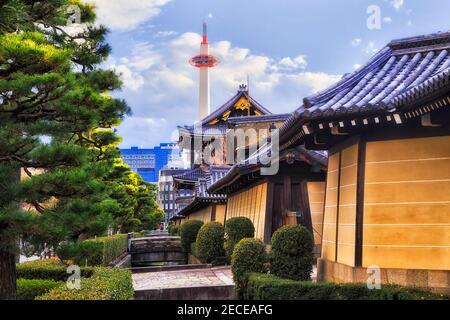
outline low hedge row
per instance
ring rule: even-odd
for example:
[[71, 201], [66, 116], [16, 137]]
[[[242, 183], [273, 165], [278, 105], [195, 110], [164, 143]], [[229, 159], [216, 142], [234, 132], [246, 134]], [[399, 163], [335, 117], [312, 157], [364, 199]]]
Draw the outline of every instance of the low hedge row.
[[128, 235], [122, 234], [118, 235], [115, 235], [90, 239], [80, 242], [62, 244], [57, 251], [58, 256], [65, 261], [69, 260], [78, 265], [83, 266], [108, 266], [108, 265], [127, 251], [128, 243]]
[[394, 285], [383, 285], [380, 290], [369, 290], [365, 284], [346, 284], [324, 283], [315, 283], [307, 281], [297, 281], [284, 279], [271, 275], [256, 273], [251, 273], [248, 278], [247, 284], [245, 289], [244, 298], [250, 300], [449, 300], [446, 296], [425, 291], [413, 288], [402, 287]]
[[128, 236], [125, 234], [121, 234], [117, 235], [114, 235], [106, 237], [101, 237], [84, 241], [85, 242], [101, 244], [101, 261], [97, 260], [94, 264], [88, 262], [88, 265], [101, 265], [106, 266], [108, 265], [127, 251], [128, 245]]
[[97, 267], [91, 278], [81, 278], [81, 289], [68, 289], [66, 285], [64, 285], [52, 290], [47, 293], [36, 298], [36, 300], [129, 300], [133, 298], [134, 292], [132, 282], [131, 273], [129, 270], [117, 268], [111, 268]]
[[17, 300], [34, 300], [35, 298], [48, 292], [51, 290], [64, 285], [64, 282], [60, 281], [40, 279], [18, 279], [16, 285], [17, 283]]
[[[16, 265], [17, 273], [17, 278], [30, 279], [43, 279], [59, 281], [66, 281], [70, 275], [67, 272], [67, 266], [60, 261], [56, 259], [46, 259], [44, 260], [39, 260], [20, 263]], [[90, 267], [81, 267], [81, 277], [91, 277], [93, 274], [94, 268]]]

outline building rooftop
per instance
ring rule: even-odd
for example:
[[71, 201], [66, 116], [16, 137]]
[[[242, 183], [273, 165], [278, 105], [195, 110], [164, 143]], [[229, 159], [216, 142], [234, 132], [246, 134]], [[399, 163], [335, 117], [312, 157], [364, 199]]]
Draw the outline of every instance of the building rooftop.
[[179, 126], [178, 129], [182, 132], [186, 132], [192, 134], [212, 134], [210, 135], [226, 134], [227, 126], [226, 124], [229, 118], [239, 116], [247, 116], [257, 118], [264, 115], [269, 115], [272, 113], [250, 96], [246, 85], [241, 85], [237, 93], [229, 100], [195, 125], [189, 126]]
[[248, 124], [267, 122], [276, 122], [283, 121], [287, 120], [290, 116], [291, 114], [289, 113], [287, 114], [276, 114], [262, 115], [257, 117], [253, 116], [247, 116], [233, 117], [228, 119], [228, 123], [233, 125]]
[[209, 204], [209, 203], [222, 202], [226, 201], [226, 195], [222, 194], [211, 194], [208, 192], [208, 188], [215, 183], [224, 177], [231, 167], [229, 166], [210, 166], [206, 172], [202, 170], [203, 174], [199, 174], [200, 168], [192, 170], [189, 176], [193, 178], [197, 176], [197, 180], [194, 183], [194, 196], [191, 202], [185, 206], [179, 208], [176, 215], [181, 215], [185, 216]]
[[[253, 175], [253, 173], [258, 172], [261, 168], [265, 166], [267, 156], [270, 151], [270, 145], [265, 145], [259, 149], [256, 153], [245, 160], [235, 165], [229, 170], [219, 179], [209, 185], [208, 192], [212, 194], [223, 192], [225, 187], [235, 183], [237, 178], [247, 175]], [[302, 161], [325, 172], [328, 158], [326, 153], [318, 151], [306, 150], [303, 145], [295, 148], [281, 153], [279, 158], [275, 161], [285, 161], [287, 157], [292, 156], [293, 161]], [[234, 189], [238, 189], [245, 186], [244, 185], [235, 187]]]
[[376, 54], [362, 67], [351, 74], [344, 76], [339, 82], [320, 92], [304, 99], [302, 104], [285, 122], [280, 129], [280, 143], [284, 143], [294, 135], [299, 136], [303, 133], [293, 132], [293, 127], [299, 128], [299, 124], [315, 120], [329, 120], [364, 117], [376, 114], [389, 114], [411, 108], [431, 98], [439, 92], [450, 86], [450, 32], [445, 32], [396, 40], [392, 41], [384, 48]]

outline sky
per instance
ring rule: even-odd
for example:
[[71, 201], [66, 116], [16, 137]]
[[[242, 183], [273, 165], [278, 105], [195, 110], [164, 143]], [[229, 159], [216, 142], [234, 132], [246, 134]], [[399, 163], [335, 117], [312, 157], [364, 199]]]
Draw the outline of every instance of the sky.
[[450, 30], [450, 0], [203, 0], [87, 0], [96, 4], [99, 22], [111, 29], [107, 39], [112, 47], [112, 54], [104, 67], [114, 69], [120, 74], [124, 84], [123, 89], [112, 94], [118, 98], [125, 99], [134, 112], [117, 129], [123, 140], [120, 147], [125, 148], [132, 146], [149, 147], [176, 140], [176, 125], [191, 125], [197, 120], [198, 108], [198, 71], [188, 63], [189, 58], [198, 53], [203, 20], [208, 23], [208, 38], [212, 53], [220, 58], [221, 63], [211, 71], [211, 107], [214, 111], [235, 94], [239, 85], [250, 79], [250, 95], [273, 113], [290, 113], [301, 105], [304, 98], [333, 84], [345, 74], [352, 72], [365, 63], [370, 57], [393, 39]]

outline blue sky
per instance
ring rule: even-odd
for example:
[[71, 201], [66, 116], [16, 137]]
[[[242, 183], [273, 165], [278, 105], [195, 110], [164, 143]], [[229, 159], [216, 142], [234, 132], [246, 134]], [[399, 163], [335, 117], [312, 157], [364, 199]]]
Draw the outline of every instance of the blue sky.
[[[220, 57], [222, 61], [220, 65], [211, 71], [212, 109], [216, 108], [230, 98], [249, 74], [252, 96], [274, 113], [290, 112], [301, 105], [302, 98], [327, 87], [339, 79], [343, 74], [351, 72], [392, 39], [450, 30], [450, 0], [441, 0], [242, 0], [88, 0], [96, 3], [100, 22], [111, 28], [108, 40], [114, 50], [106, 66], [117, 70], [123, 76], [124, 88], [114, 96], [126, 99], [133, 110], [133, 116], [126, 119], [117, 130], [123, 138], [122, 147], [136, 146], [147, 147], [175, 139], [177, 125], [192, 124], [197, 116], [197, 71], [188, 64], [188, 59], [198, 52], [202, 21], [207, 21], [212, 53]], [[380, 9], [381, 29], [371, 30], [367, 27], [368, 7], [374, 5]]]

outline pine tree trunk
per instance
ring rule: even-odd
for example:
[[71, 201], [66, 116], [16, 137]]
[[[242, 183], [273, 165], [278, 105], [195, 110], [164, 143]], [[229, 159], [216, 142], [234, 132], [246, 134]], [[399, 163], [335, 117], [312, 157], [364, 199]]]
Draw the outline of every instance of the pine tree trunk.
[[[6, 230], [12, 231], [9, 222], [3, 222], [0, 226], [0, 296], [0, 300], [16, 300], [16, 260], [17, 248], [18, 250], [16, 239], [12, 236], [13, 232], [3, 232]], [[20, 181], [20, 176], [21, 172], [19, 167], [6, 165], [0, 163], [3, 184], [0, 187], [0, 191], [3, 196], [0, 202], [0, 209], [13, 210], [18, 208], [18, 204], [13, 204], [10, 199], [12, 195], [11, 190], [12, 186]]]
[[[7, 249], [4, 249], [5, 245], [0, 248], [0, 300], [16, 300], [16, 280], [17, 276], [16, 271], [16, 261], [15, 253], [11, 252]], [[1, 238], [0, 242], [2, 242]]]

